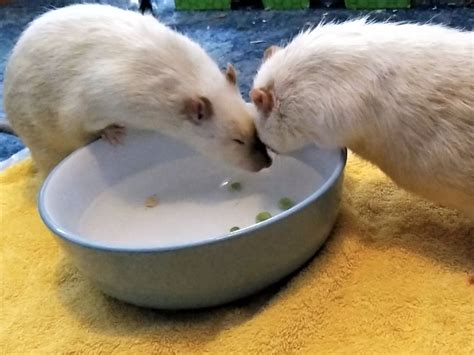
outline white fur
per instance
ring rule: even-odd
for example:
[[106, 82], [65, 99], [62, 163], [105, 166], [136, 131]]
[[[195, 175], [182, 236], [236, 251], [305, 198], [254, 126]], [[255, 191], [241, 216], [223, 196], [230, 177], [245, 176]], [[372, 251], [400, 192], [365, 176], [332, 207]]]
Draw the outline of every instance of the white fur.
[[[98, 136], [106, 127], [116, 124], [131, 128], [156, 130], [180, 139], [204, 154], [223, 159], [248, 170], [258, 170], [264, 166], [262, 155], [254, 150], [255, 128], [251, 115], [236, 86], [229, 82], [216, 64], [198, 44], [161, 24], [152, 17], [108, 6], [87, 4], [70, 6], [48, 12], [32, 22], [19, 39], [7, 64], [4, 86], [5, 108], [13, 128], [29, 147], [36, 162], [46, 172], [67, 154]], [[207, 97], [213, 105], [214, 117], [201, 124], [195, 124], [183, 114], [185, 99]], [[233, 139], [245, 141], [245, 145], [236, 144]]]
[[322, 25], [300, 34], [284, 48], [275, 52], [261, 67], [254, 81], [254, 88], [269, 88], [274, 98], [273, 109], [269, 115], [261, 114], [257, 126], [261, 139], [274, 150], [285, 153], [312, 143], [327, 147], [344, 146], [377, 165], [402, 187], [439, 203], [457, 208], [474, 218], [474, 38], [472, 32], [465, 32], [436, 25], [368, 23], [363, 19], [346, 23]]

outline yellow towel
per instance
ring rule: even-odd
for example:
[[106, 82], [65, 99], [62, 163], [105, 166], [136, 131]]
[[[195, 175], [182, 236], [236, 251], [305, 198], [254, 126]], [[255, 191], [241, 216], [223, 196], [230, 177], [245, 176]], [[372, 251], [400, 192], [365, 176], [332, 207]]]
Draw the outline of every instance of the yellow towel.
[[135, 354], [156, 352], [165, 353], [280, 353], [297, 352], [305, 354], [360, 353], [474, 354], [474, 285], [469, 285], [469, 274], [474, 271], [474, 231], [472, 224], [455, 212], [436, 207], [396, 188], [380, 171], [350, 155], [346, 172], [343, 207], [332, 236], [320, 254], [304, 269], [287, 283], [235, 304], [209, 310], [173, 313], [141, 309], [116, 301], [102, 294], [85, 280], [64, 256], [54, 239], [40, 220], [35, 205], [36, 182], [33, 176], [31, 161], [20, 162], [0, 174], [1, 226], [1, 279], [0, 346], [2, 353], [56, 353], [60, 352], [107, 353], [113, 352]]

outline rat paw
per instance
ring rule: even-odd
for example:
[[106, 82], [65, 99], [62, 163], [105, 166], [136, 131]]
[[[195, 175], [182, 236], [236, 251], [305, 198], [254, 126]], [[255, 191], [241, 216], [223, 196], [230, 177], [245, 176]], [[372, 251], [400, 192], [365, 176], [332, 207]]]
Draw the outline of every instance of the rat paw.
[[112, 145], [115, 146], [123, 143], [124, 138], [126, 133], [126, 130], [124, 126], [116, 124], [114, 124], [107, 127], [103, 130], [101, 134], [101, 138], [105, 140]]

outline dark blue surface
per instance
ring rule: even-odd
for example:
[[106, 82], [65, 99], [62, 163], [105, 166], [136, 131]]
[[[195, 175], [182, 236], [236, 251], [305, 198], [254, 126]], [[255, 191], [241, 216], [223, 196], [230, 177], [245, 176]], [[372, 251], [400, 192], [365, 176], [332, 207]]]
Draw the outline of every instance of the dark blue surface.
[[[362, 11], [353, 11], [342, 9], [312, 9], [301, 11], [289, 11], [281, 12], [257, 10], [237, 10], [222, 12], [174, 12], [172, 0], [159, 1], [159, 5], [155, 8], [157, 16], [161, 21], [184, 33], [202, 45], [223, 68], [227, 62], [232, 62], [239, 72], [239, 82], [243, 95], [247, 98], [252, 79], [260, 63], [264, 49], [271, 44], [284, 43], [303, 28], [324, 21], [342, 21], [352, 18], [367, 15], [372, 19], [379, 21], [404, 21], [426, 23], [426, 22], [441, 23], [454, 27], [472, 30], [474, 22], [474, 9], [462, 8], [392, 10]], [[23, 0], [15, 2], [16, 5], [0, 6], [0, 101], [3, 102], [3, 73], [6, 59], [16, 39], [28, 22], [37, 15], [53, 7], [58, 7], [82, 1]], [[15, 136], [0, 133], [0, 160], [7, 158], [23, 147], [21, 143]], [[95, 2], [112, 4], [123, 7], [128, 7], [128, 0], [103, 0]], [[3, 107], [0, 103], [0, 118], [3, 114]]]

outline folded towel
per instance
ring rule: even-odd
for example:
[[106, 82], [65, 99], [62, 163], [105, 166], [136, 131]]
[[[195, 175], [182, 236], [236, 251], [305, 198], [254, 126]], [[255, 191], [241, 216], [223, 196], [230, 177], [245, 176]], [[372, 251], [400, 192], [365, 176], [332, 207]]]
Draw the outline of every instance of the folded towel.
[[165, 312], [134, 307], [105, 296], [87, 281], [61, 252], [54, 238], [42, 223], [36, 209], [35, 198], [38, 185], [30, 160], [17, 163], [0, 174], [1, 246], [0, 278], [2, 286], [0, 320], [0, 353], [123, 352], [133, 354], [157, 352], [166, 353], [278, 353], [297, 352], [309, 354], [350, 353], [474, 353], [474, 286], [469, 283], [469, 274], [474, 271], [474, 227], [458, 213], [438, 207], [412, 196], [394, 186], [379, 170], [351, 155], [347, 165], [342, 209], [331, 237], [318, 255], [293, 278], [248, 299], [214, 309], [184, 312]]

